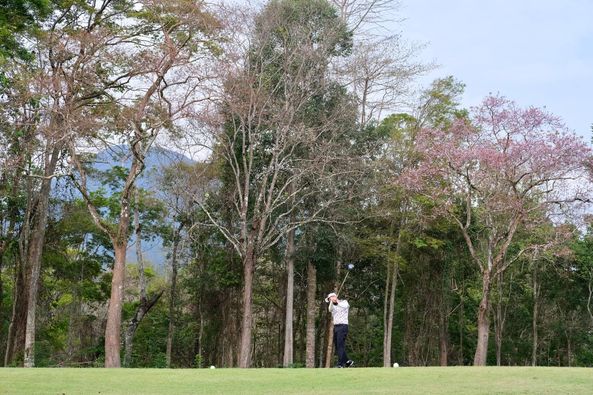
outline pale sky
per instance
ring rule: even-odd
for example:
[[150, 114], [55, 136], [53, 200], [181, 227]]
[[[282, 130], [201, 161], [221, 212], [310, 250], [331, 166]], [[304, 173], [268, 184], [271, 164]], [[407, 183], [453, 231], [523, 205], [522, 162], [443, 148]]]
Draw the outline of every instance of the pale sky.
[[563, 118], [567, 126], [590, 141], [593, 121], [593, 0], [401, 0], [400, 17], [405, 18], [404, 22], [392, 23], [391, 29], [402, 34], [409, 40], [428, 44], [419, 57], [426, 61], [434, 61], [441, 66], [421, 81], [426, 84], [438, 77], [452, 75], [467, 84], [463, 104], [467, 106], [476, 105], [489, 93], [499, 93], [523, 106], [533, 105], [546, 108], [551, 112]]

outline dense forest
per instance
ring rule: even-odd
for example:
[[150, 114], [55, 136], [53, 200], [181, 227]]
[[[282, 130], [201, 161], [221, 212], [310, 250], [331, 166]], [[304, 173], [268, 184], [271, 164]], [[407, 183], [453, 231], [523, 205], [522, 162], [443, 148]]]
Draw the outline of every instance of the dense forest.
[[418, 78], [435, 67], [417, 60], [422, 46], [406, 41], [403, 34], [381, 28], [394, 3], [388, 0], [271, 0], [257, 5], [209, 3], [198, 0], [8, 0], [0, 4], [0, 345], [2, 366], [145, 367], [333, 367], [332, 324], [324, 297], [344, 284], [339, 295], [351, 303], [348, 351], [358, 366], [501, 365], [593, 366], [593, 229], [591, 221], [591, 146], [565, 127], [558, 115], [493, 94], [469, 109], [461, 105], [465, 84], [449, 75], [418, 89]]

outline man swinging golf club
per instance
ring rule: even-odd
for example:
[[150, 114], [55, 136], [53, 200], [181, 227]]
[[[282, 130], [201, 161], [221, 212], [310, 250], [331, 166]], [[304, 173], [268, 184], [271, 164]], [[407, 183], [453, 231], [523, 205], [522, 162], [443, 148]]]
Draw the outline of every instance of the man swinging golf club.
[[[338, 355], [338, 368], [347, 368], [353, 366], [354, 362], [352, 360], [348, 359], [345, 348], [345, 344], [348, 332], [348, 322], [349, 304], [347, 300], [339, 300], [337, 294], [332, 292], [326, 297], [325, 302], [330, 304], [328, 310], [332, 313], [332, 317], [334, 326], [334, 343], [337, 355]], [[354, 265], [349, 265], [350, 270], [352, 266]], [[343, 286], [346, 277], [342, 283]]]

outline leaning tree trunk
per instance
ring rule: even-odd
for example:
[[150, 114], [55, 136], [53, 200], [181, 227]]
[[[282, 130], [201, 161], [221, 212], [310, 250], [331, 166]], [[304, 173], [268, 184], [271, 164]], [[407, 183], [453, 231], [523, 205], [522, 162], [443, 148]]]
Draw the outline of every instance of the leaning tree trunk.
[[295, 243], [295, 230], [291, 229], [288, 233], [287, 237], [286, 256], [285, 258], [286, 262], [287, 277], [286, 300], [285, 327], [285, 331], [283, 363], [284, 368], [292, 365], [294, 352], [293, 347], [294, 343], [293, 334], [293, 317], [294, 311], [293, 307], [294, 299], [294, 259]]
[[167, 338], [166, 359], [166, 365], [169, 369], [171, 365], [171, 361], [175, 324], [175, 305], [177, 298], [177, 278], [178, 268], [177, 255], [181, 231], [183, 227], [183, 223], [180, 223], [174, 234], [171, 261], [172, 270], [171, 275], [171, 285], [169, 301], [169, 308], [168, 317], [169, 321]]
[[162, 295], [164, 291], [160, 291], [160, 292], [154, 295], [150, 300], [142, 299], [140, 304], [137, 309], [133, 317], [130, 321], [127, 328], [124, 339], [125, 345], [124, 366], [129, 367], [131, 363], [132, 358], [133, 346], [134, 335], [138, 327], [145, 316], [158, 301]]
[[489, 316], [490, 298], [491, 276], [490, 268], [484, 268], [482, 275], [482, 298], [479, 305], [477, 321], [478, 327], [477, 348], [474, 357], [474, 366], [485, 366], [487, 357], [489, 334], [490, 325]]
[[115, 260], [112, 275], [110, 302], [108, 307], [106, 328], [105, 333], [105, 368], [117, 368], [121, 367], [120, 354], [121, 335], [120, 330], [122, 314], [122, 307], [124, 291], [126, 253], [127, 247], [127, 240], [123, 242], [118, 242], [114, 241]]
[[317, 309], [316, 296], [317, 281], [316, 268], [310, 260], [307, 266], [307, 312], [306, 335], [306, 368], [315, 368], [315, 334], [316, 330], [315, 326], [316, 312]]
[[239, 359], [238, 364], [240, 368], [249, 368], [251, 364], [252, 329], [253, 315], [253, 281], [255, 269], [255, 264], [256, 258], [254, 248], [253, 246], [249, 246], [243, 261], [243, 275], [244, 279], [243, 298], [243, 311], [241, 323], [241, 339], [239, 351]]

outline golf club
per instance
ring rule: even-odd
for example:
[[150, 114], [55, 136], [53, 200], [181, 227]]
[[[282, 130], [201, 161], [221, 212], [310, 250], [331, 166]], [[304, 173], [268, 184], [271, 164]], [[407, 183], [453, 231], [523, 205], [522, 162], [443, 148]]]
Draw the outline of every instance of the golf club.
[[349, 270], [348, 271], [341, 284], [336, 294], [339, 296], [341, 290], [350, 272], [354, 267], [354, 265], [353, 264], [349, 264], [345, 267]]

